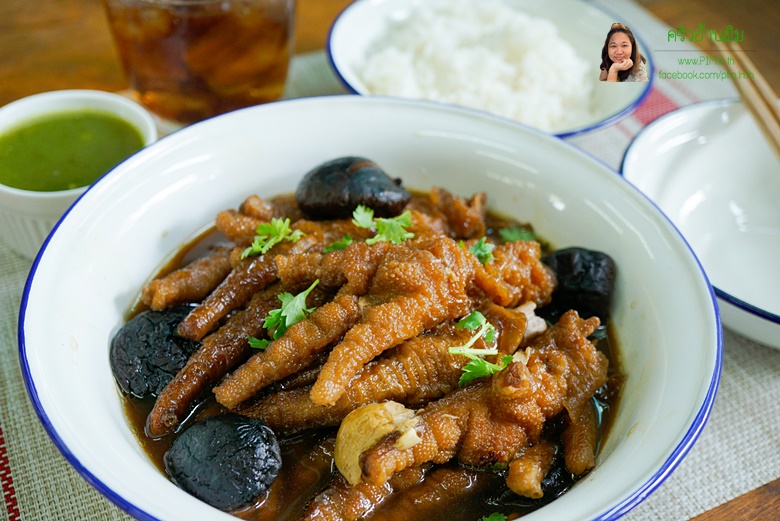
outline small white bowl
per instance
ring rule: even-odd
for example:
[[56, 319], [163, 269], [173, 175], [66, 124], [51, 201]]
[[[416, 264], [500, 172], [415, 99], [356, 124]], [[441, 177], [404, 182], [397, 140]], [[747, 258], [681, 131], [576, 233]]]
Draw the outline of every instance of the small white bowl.
[[[529, 16], [550, 21], [557, 27], [559, 36], [571, 45], [580, 57], [592, 65], [590, 105], [590, 114], [578, 116], [577, 120], [559, 128], [555, 128], [549, 131], [561, 138], [590, 131], [616, 122], [633, 112], [649, 92], [653, 81], [653, 65], [651, 52], [642, 42], [640, 36], [634, 31], [640, 50], [647, 59], [648, 82], [636, 83], [611, 83], [598, 81], [602, 47], [612, 23], [620, 19], [616, 15], [606, 12], [589, 2], [581, 0], [557, 0], [553, 2], [542, 2], [534, 0], [503, 0], [507, 6]], [[342, 82], [351, 92], [363, 95], [374, 94], [362, 78], [361, 71], [369, 54], [376, 47], [379, 36], [386, 34], [390, 25], [405, 20], [426, 0], [357, 0], [346, 8], [332, 25], [327, 44], [327, 50], [332, 66]], [[534, 69], [527, 74], [538, 74]], [[554, 63], [556, 58], [550, 56], [550, 61]]]
[[460, 195], [486, 191], [491, 209], [533, 224], [537, 232], [558, 247], [577, 245], [609, 253], [619, 266], [612, 318], [626, 379], [620, 404], [594, 470], [564, 495], [525, 519], [571, 521], [618, 519], [655, 490], [687, 454], [704, 427], [715, 399], [722, 362], [722, 338], [714, 295], [697, 260], [673, 225], [650, 201], [617, 174], [565, 141], [486, 114], [433, 103], [376, 97], [336, 96], [285, 101], [237, 111], [182, 129], [138, 153], [95, 183], [62, 219], [34, 263], [22, 298], [19, 331], [20, 357], [27, 390], [42, 423], [66, 458], [91, 484], [126, 511], [141, 520], [228, 520], [233, 519], [175, 487], [147, 458], [128, 425], [109, 365], [109, 343], [143, 284], [170, 254], [211, 223], [220, 210], [235, 207], [249, 194], [270, 195], [292, 192], [305, 172], [327, 160], [350, 154], [371, 158], [409, 187], [424, 190], [438, 184]]
[[[149, 145], [158, 138], [154, 118], [138, 104], [120, 95], [102, 91], [88, 90], [62, 90], [33, 95], [13, 102], [0, 108], [0, 134], [43, 116], [65, 112], [88, 109], [111, 113], [129, 122], [141, 133], [144, 146]], [[0, 184], [0, 232], [11, 249], [28, 258], [34, 258], [40, 247], [55, 224], [65, 211], [88, 187], [83, 187], [67, 190], [47, 192], [18, 189]]]
[[752, 117], [739, 100], [723, 100], [687, 106], [658, 119], [641, 132], [627, 150], [622, 165], [623, 176], [658, 204], [683, 233], [705, 267], [719, 299], [724, 325], [753, 340], [780, 349], [780, 270], [776, 267], [780, 254], [780, 163]]

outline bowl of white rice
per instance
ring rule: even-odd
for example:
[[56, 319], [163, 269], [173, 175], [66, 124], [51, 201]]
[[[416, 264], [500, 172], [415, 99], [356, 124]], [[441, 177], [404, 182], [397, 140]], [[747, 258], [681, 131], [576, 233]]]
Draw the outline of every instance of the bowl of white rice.
[[[639, 105], [650, 90], [651, 83], [608, 83], [598, 81], [602, 49], [607, 33], [616, 17], [583, 0], [557, 0], [546, 2], [531, 0], [357, 0], [344, 10], [332, 26], [328, 42], [328, 53], [334, 70], [347, 88], [357, 94], [423, 99], [486, 111], [562, 137], [583, 133], [615, 122], [629, 114]], [[640, 50], [648, 59], [647, 67], [652, 79], [652, 57], [634, 30]]]

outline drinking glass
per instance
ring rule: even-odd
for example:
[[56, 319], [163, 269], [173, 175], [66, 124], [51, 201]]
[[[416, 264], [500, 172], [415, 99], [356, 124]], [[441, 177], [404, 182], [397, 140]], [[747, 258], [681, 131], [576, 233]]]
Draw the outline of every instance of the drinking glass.
[[111, 29], [131, 88], [140, 102], [164, 121], [181, 124], [189, 124], [226, 112], [279, 99], [283, 92], [292, 51], [295, 0], [103, 0]]

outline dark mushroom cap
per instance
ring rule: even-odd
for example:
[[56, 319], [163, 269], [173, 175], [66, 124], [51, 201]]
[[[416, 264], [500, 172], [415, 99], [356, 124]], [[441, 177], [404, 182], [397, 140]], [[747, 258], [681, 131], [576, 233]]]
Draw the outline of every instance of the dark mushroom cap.
[[350, 218], [357, 205], [363, 205], [372, 209], [377, 217], [393, 217], [401, 214], [411, 198], [410, 193], [401, 186], [401, 180], [391, 178], [375, 163], [365, 158], [349, 156], [335, 159], [321, 164], [306, 174], [297, 187], [296, 202], [306, 217], [315, 220]]
[[139, 398], [158, 395], [186, 363], [190, 355], [196, 351], [200, 344], [180, 336], [176, 332], [176, 327], [191, 310], [190, 306], [179, 306], [159, 311], [145, 311], [135, 316], [122, 327], [113, 338], [110, 349], [110, 365], [115, 379], [122, 391]]
[[280, 450], [276, 437], [270, 428], [260, 420], [231, 413], [213, 416], [197, 422], [177, 437], [164, 457], [165, 468], [174, 483], [187, 492], [218, 509], [229, 511], [252, 503], [266, 491], [278, 474], [282, 462]]
[[552, 303], [544, 309], [555, 319], [570, 309], [574, 309], [584, 318], [598, 316], [602, 323], [606, 325], [609, 315], [617, 268], [613, 259], [604, 253], [577, 247], [573, 247], [555, 251], [543, 257], [542, 261], [555, 272], [558, 284], [552, 296]]

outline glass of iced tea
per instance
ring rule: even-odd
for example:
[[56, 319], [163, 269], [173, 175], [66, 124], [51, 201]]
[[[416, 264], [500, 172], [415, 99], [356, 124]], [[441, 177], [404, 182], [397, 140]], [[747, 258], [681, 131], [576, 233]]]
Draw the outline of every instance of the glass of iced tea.
[[279, 99], [283, 91], [292, 52], [295, 0], [103, 0], [122, 63], [132, 88], [141, 102], [164, 121], [181, 124], [189, 124], [226, 112]]

